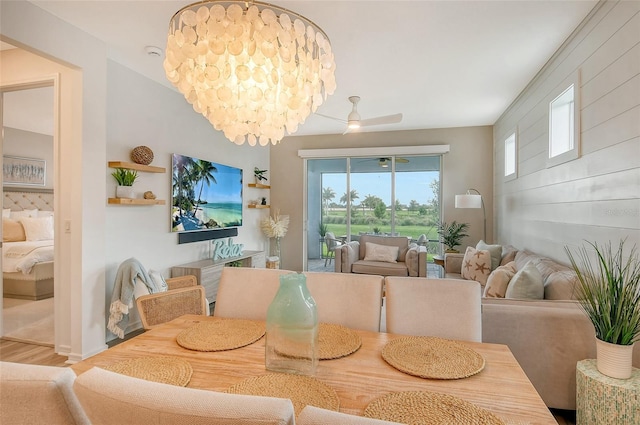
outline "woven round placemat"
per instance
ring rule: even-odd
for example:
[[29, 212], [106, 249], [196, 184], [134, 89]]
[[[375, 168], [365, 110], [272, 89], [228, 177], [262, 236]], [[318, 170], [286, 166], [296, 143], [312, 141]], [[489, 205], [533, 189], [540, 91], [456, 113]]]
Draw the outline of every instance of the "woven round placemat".
[[162, 357], [145, 357], [126, 360], [103, 367], [104, 369], [125, 375], [150, 381], [169, 384], [179, 386], [186, 386], [189, 382], [193, 372], [192, 366], [185, 360], [175, 357], [164, 356]]
[[210, 322], [200, 322], [181, 332], [176, 338], [176, 342], [184, 348], [197, 351], [219, 351], [235, 349], [251, 344], [261, 338], [265, 333], [265, 326], [264, 322], [240, 319], [221, 319]]
[[373, 400], [365, 409], [363, 416], [382, 420], [398, 422], [411, 425], [504, 425], [503, 421], [492, 413], [471, 403], [451, 395], [424, 391], [392, 392]]
[[297, 416], [305, 406], [310, 405], [321, 408], [337, 411], [339, 407], [339, 399], [335, 390], [314, 377], [282, 373], [273, 373], [246, 379], [230, 387], [225, 391], [228, 393], [263, 396], [282, 398], [287, 398], [291, 400], [296, 414]]
[[358, 350], [362, 344], [361, 337], [352, 330], [341, 325], [324, 323], [320, 323], [318, 334], [318, 358], [321, 360], [335, 359], [347, 356]]
[[480, 372], [485, 367], [485, 360], [479, 353], [456, 341], [433, 337], [413, 336], [395, 339], [389, 342], [383, 347], [382, 356], [387, 363], [404, 373], [425, 378], [436, 379], [459, 379], [468, 377]]

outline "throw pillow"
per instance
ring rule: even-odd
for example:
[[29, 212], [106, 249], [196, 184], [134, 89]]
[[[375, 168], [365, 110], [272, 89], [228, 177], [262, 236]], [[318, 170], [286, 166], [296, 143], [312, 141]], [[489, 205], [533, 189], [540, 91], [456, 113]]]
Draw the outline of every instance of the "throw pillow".
[[493, 245], [489, 245], [482, 240], [480, 240], [476, 246], [476, 250], [486, 250], [490, 252], [491, 258], [491, 270], [495, 270], [500, 264], [502, 256], [502, 246], [497, 244]]
[[11, 211], [10, 214], [10, 218], [18, 220], [19, 219], [25, 217], [37, 217], [38, 215], [38, 209], [24, 209], [26, 210], [18, 211]]
[[393, 263], [397, 263], [398, 254], [399, 248], [398, 246], [393, 246], [381, 245], [369, 242], [366, 242], [365, 253], [364, 261], [377, 261]]
[[472, 247], [467, 247], [465, 253], [462, 264], [461, 275], [465, 279], [478, 281], [482, 286], [484, 286], [491, 271], [491, 257], [489, 251], [485, 250], [478, 250]]
[[166, 292], [168, 289], [168, 285], [162, 274], [160, 272], [153, 270], [149, 270], [148, 273], [154, 285], [157, 289], [158, 292]]
[[11, 210], [8, 208], [3, 208], [2, 215], [3, 218], [10, 218], [10, 216]]
[[511, 245], [503, 246], [502, 257], [500, 265], [505, 265], [515, 260], [515, 257], [518, 251], [515, 247]]
[[504, 298], [510, 281], [516, 273], [515, 264], [516, 263], [512, 262], [506, 265], [497, 267], [488, 277], [483, 296], [487, 297]]
[[541, 274], [536, 267], [534, 261], [529, 261], [523, 268], [516, 273], [509, 283], [506, 291], [505, 298], [520, 299], [544, 299], [544, 286]]
[[3, 218], [3, 242], [17, 242], [26, 240], [25, 232], [23, 227], [21, 223], [15, 220]]
[[54, 239], [54, 234], [53, 217], [46, 217], [34, 218], [24, 217], [19, 220], [24, 228], [27, 241], [31, 241], [50, 240]]

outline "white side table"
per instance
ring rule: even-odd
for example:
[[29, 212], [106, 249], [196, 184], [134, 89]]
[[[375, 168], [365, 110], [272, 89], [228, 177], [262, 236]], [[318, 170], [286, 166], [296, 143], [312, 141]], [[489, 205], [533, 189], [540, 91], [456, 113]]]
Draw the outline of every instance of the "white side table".
[[576, 418], [577, 425], [640, 425], [640, 369], [634, 368], [630, 379], [624, 380], [607, 377], [597, 370], [595, 358], [577, 362], [576, 381], [577, 401]]

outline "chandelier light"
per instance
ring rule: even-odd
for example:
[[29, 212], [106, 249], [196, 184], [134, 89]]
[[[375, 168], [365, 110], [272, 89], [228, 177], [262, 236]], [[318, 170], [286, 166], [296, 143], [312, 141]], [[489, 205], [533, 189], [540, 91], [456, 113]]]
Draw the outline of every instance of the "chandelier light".
[[224, 132], [225, 137], [239, 145], [248, 142], [251, 146], [277, 144], [285, 135], [294, 133], [310, 114], [315, 111], [336, 88], [334, 58], [328, 37], [317, 25], [297, 13], [266, 3], [255, 1], [222, 1], [212, 0], [195, 3], [180, 9], [170, 21], [164, 65], [167, 78], [185, 97], [195, 111], [204, 115], [216, 129]]

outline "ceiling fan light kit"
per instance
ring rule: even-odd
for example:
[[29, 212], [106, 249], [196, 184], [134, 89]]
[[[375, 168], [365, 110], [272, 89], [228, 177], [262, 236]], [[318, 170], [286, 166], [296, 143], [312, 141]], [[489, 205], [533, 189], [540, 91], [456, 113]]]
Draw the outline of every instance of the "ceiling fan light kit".
[[329, 39], [322, 29], [305, 17], [281, 7], [257, 1], [228, 1], [210, 0], [191, 4], [179, 10], [170, 21], [164, 66], [167, 78], [185, 97], [197, 112], [205, 116], [216, 129], [224, 132], [225, 137], [239, 145], [248, 142], [251, 146], [277, 144], [287, 133], [292, 135], [311, 113], [315, 111], [336, 88], [334, 57]]
[[362, 119], [357, 109], [360, 98], [359, 96], [351, 96], [347, 99], [352, 103], [352, 110], [349, 114], [346, 121], [342, 119], [321, 114], [316, 115], [342, 122], [347, 124], [347, 129], [343, 134], [347, 133], [351, 130], [358, 129], [362, 127], [398, 123], [402, 121], [402, 113], [366, 119]]

